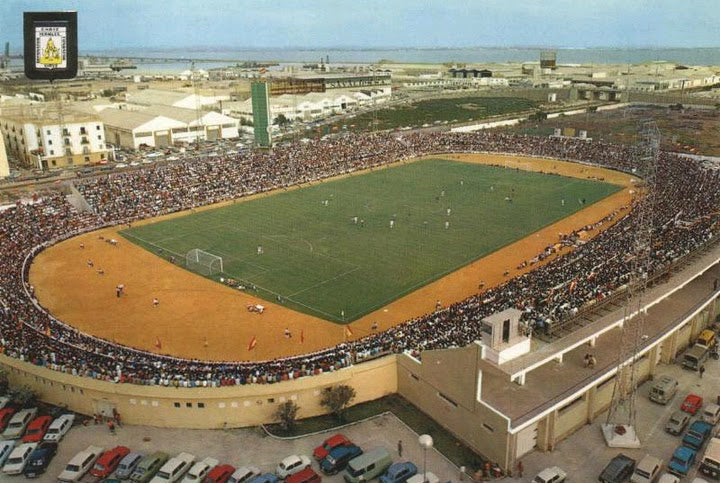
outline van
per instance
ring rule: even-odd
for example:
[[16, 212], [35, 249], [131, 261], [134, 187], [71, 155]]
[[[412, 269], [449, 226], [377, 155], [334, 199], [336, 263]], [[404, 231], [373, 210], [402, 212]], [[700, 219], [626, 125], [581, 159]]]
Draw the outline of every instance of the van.
[[707, 360], [709, 353], [709, 348], [703, 345], [695, 344], [685, 355], [684, 353], [682, 364], [684, 368], [692, 370], [697, 371], [702, 364]]
[[43, 438], [46, 441], [59, 442], [69, 430], [71, 428], [75, 418], [75, 414], [65, 414], [56, 418], [51, 424]]
[[134, 482], [148, 482], [163, 465], [167, 462], [169, 458], [168, 454], [161, 452], [156, 452], [143, 458], [132, 473], [129, 479]]
[[23, 434], [30, 421], [34, 419], [38, 412], [37, 408], [28, 409], [22, 410], [14, 414], [2, 435], [3, 438], [8, 439], [18, 438]]
[[674, 397], [678, 389], [678, 381], [669, 376], [663, 375], [653, 385], [649, 392], [649, 400], [665, 405]]
[[142, 459], [143, 459], [144, 455], [138, 452], [131, 452], [122, 459], [119, 464], [115, 472], [116, 478], [123, 480], [128, 479], [133, 471]]
[[194, 463], [195, 456], [189, 453], [181, 452], [181, 453], [167, 461], [158, 471], [156, 475], [152, 478], [150, 482], [176, 482], [181, 479], [184, 474], [189, 470]]
[[699, 470], [700, 472], [718, 482], [720, 475], [719, 468], [720, 442], [718, 437], [711, 439], [707, 447], [706, 452], [700, 465]]
[[712, 425], [714, 425], [719, 422], [720, 406], [713, 404], [708, 404], [703, 407], [701, 418], [706, 422]]
[[697, 336], [696, 344], [704, 346], [708, 348], [711, 348], [715, 342], [716, 338], [714, 331], [709, 329], [705, 329]]
[[390, 454], [384, 447], [377, 447], [351, 460], [343, 473], [343, 477], [346, 482], [368, 482], [373, 480], [385, 472], [392, 463], [392, 459]]

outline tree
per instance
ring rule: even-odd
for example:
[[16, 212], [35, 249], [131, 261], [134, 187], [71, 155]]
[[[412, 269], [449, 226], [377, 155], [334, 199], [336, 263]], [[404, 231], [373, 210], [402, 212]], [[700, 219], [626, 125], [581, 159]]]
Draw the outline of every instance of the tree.
[[321, 405], [327, 408], [330, 412], [334, 414], [339, 421], [344, 421], [344, 411], [350, 403], [356, 396], [356, 391], [351, 387], [344, 384], [324, 389], [321, 400]]
[[37, 394], [28, 386], [23, 386], [23, 387], [11, 389], [8, 393], [8, 396], [11, 400], [15, 404], [22, 408], [29, 408], [33, 407], [37, 405]]
[[291, 430], [295, 425], [296, 421], [296, 417], [299, 407], [294, 401], [287, 401], [278, 406], [274, 414], [274, 417], [279, 423], [282, 429], [286, 431]]
[[291, 119], [290, 121], [284, 114], [280, 113], [280, 115], [279, 113], [275, 119], [274, 118], [273, 124], [280, 126], [284, 126], [291, 123]]

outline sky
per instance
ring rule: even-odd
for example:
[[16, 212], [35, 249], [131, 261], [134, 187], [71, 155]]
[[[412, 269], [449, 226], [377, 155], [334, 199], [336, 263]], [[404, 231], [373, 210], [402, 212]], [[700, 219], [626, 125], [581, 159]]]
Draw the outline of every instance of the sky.
[[561, 48], [618, 47], [719, 47], [719, 0], [203, 0], [0, 0], [0, 43], [11, 42], [11, 51], [20, 52], [22, 43], [22, 11], [78, 10], [79, 52], [134, 48], [223, 47], [240, 48], [372, 48], [395, 47], [435, 48], [480, 47], [546, 47]]

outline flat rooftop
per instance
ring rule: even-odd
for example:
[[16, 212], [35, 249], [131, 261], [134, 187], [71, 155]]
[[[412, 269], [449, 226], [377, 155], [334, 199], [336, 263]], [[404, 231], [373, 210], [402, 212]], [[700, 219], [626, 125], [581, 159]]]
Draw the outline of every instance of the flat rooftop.
[[[622, 331], [618, 327], [608, 330], [596, 338], [595, 347], [591, 348], [584, 342], [594, 335], [613, 325], [623, 318], [625, 308], [621, 307], [565, 337], [537, 349], [528, 354], [498, 366], [484, 360], [479, 367], [483, 370], [482, 391], [482, 400], [511, 419], [511, 426], [515, 427], [529, 420], [574, 394], [593, 382], [598, 382], [618, 365], [619, 348]], [[647, 313], [646, 322], [643, 332], [647, 336], [642, 343], [642, 352], [666, 334], [715, 293], [714, 282], [719, 276], [719, 245], [714, 245], [680, 271], [672, 275], [669, 280], [650, 289], [645, 300], [646, 305], [667, 293], [674, 287], [687, 281], [699, 272], [704, 272], [683, 287], [650, 308]], [[598, 361], [593, 369], [585, 367], [583, 359], [587, 353], [592, 353]], [[511, 376], [518, 374], [526, 369], [525, 384], [520, 385], [511, 381]], [[563, 354], [562, 363], [557, 360]]]

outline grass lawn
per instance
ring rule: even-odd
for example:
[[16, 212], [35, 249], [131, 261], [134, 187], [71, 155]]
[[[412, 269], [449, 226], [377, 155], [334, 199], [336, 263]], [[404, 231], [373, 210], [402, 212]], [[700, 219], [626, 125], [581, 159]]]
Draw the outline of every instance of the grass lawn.
[[288, 306], [336, 322], [351, 321], [491, 252], [531, 233], [582, 208], [581, 199], [590, 204], [618, 190], [618, 186], [586, 180], [437, 159], [425, 160], [318, 184], [157, 223], [128, 229], [122, 235], [153, 252], [175, 253], [182, 262], [190, 249], [199, 248], [223, 258], [224, 275], [257, 287], [259, 296]]
[[[466, 96], [460, 97], [432, 99], [415, 102], [411, 104], [402, 104], [387, 108], [379, 108], [375, 113], [370, 112], [346, 119], [341, 123], [335, 123], [335, 127], [339, 128], [344, 124], [352, 130], [382, 130], [406, 127], [419, 127], [447, 122], [454, 123], [480, 120], [493, 116], [525, 111], [536, 107], [537, 103], [528, 99], [507, 97]], [[374, 119], [376, 124], [373, 126]]]

